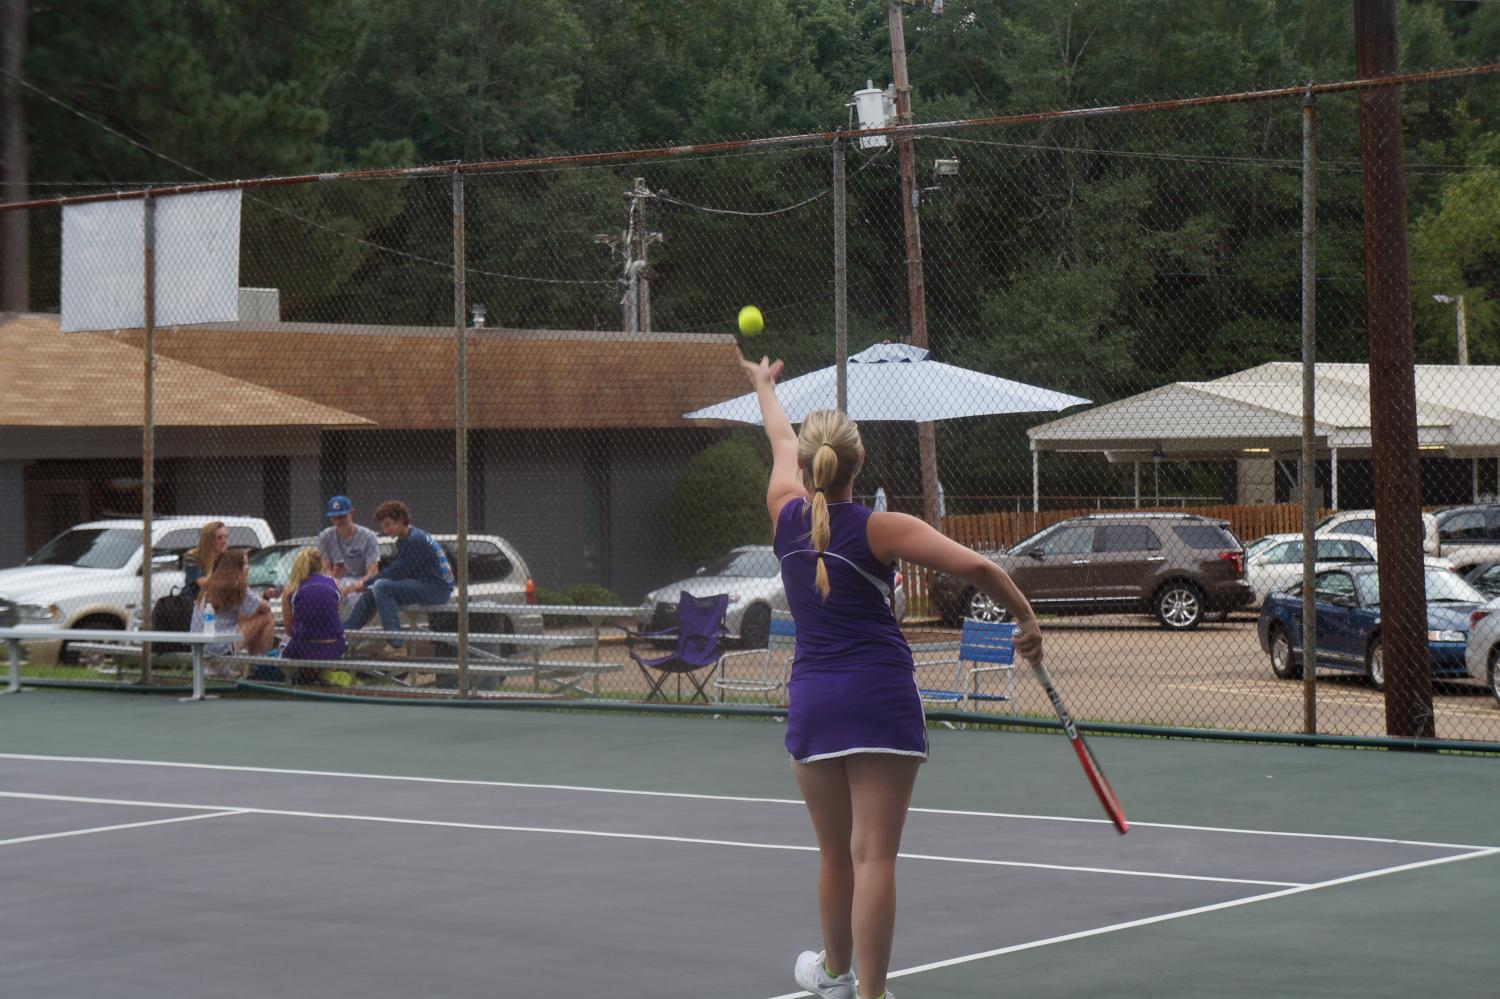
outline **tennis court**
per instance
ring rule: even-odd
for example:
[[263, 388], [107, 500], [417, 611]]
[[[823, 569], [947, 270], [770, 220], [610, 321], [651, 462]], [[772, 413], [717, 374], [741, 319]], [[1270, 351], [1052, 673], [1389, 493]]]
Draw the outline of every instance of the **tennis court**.
[[[780, 725], [758, 720], [394, 707], [235, 698], [204, 704], [70, 692], [30, 692], [0, 699], [0, 951], [7, 996], [463, 996], [792, 997], [791, 959], [817, 942], [815, 849], [780, 748]], [[1102, 817], [1061, 735], [937, 730], [903, 845], [893, 990], [907, 997], [1021, 995], [1235, 996], [1492, 994], [1496, 953], [1489, 927], [1500, 903], [1500, 771], [1494, 758], [1096, 737], [1095, 746], [1135, 825], [1122, 839]]]

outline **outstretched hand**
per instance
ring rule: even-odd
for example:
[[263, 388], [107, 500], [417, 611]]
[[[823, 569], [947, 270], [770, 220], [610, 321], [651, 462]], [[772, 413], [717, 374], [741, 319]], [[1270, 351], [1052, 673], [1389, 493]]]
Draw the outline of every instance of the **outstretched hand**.
[[757, 389], [764, 385], [773, 385], [781, 373], [784, 367], [784, 362], [779, 359], [773, 362], [764, 355], [758, 363], [741, 358], [740, 363], [750, 380], [753, 387]]

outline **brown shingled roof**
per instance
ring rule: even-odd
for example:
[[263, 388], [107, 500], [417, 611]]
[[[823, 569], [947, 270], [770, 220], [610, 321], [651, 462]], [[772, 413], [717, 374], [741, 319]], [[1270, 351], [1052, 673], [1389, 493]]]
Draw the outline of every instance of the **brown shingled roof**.
[[[56, 316], [20, 316], [0, 320], [0, 427], [133, 427], [142, 425], [144, 404], [143, 351], [127, 342], [92, 334], [60, 334]], [[291, 426], [352, 427], [369, 423], [357, 415], [186, 363], [170, 357], [157, 357], [155, 412], [157, 426]]]
[[[475, 428], [648, 428], [701, 426], [680, 414], [742, 394], [746, 389], [734, 337], [725, 334], [617, 333], [483, 329], [472, 331], [466, 353], [469, 388], [469, 424]], [[271, 328], [246, 324], [220, 324], [159, 330], [156, 336], [158, 354], [361, 415], [386, 429], [440, 429], [454, 426], [456, 348], [451, 330], [428, 327], [383, 327], [280, 323]], [[139, 342], [138, 330], [116, 334], [93, 334], [104, 341], [118, 338]]]

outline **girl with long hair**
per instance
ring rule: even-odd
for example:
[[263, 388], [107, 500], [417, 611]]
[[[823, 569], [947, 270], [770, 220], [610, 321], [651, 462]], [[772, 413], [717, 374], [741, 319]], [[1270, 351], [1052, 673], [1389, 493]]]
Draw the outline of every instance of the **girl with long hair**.
[[857, 425], [844, 414], [830, 409], [811, 413], [794, 433], [773, 389], [783, 363], [763, 358], [759, 363], [741, 362], [756, 392], [774, 458], [766, 498], [788, 604], [796, 625], [796, 647], [789, 687], [786, 740], [796, 782], [810, 814], [820, 854], [818, 895], [823, 951], [804, 951], [793, 965], [797, 984], [825, 999], [895, 999], [885, 990], [896, 914], [895, 862], [918, 768], [928, 755], [927, 732], [911, 652], [890, 605], [898, 559], [964, 578], [1013, 614], [1019, 628], [1014, 638], [1018, 652], [1029, 658], [1041, 655], [1042, 637], [1033, 609], [1005, 571], [908, 514], [874, 512], [852, 501], [853, 483], [865, 457]]
[[[242, 549], [224, 551], [215, 561], [213, 571], [200, 585], [200, 593], [195, 605], [191, 630], [202, 631], [205, 606], [212, 606], [216, 616], [215, 631], [220, 634], [241, 633], [240, 651], [254, 655], [265, 653], [275, 644], [275, 627], [269, 604], [248, 589], [248, 557]], [[236, 651], [231, 642], [205, 645], [205, 654], [217, 656], [230, 655]]]
[[298, 659], [336, 660], [342, 658], [346, 650], [344, 630], [340, 617], [341, 592], [337, 582], [324, 573], [323, 558], [318, 548], [306, 547], [298, 551], [294, 557], [286, 586], [281, 597], [283, 624], [288, 640], [282, 651], [282, 658]]
[[201, 529], [197, 545], [187, 552], [183, 561], [184, 573], [183, 593], [191, 600], [198, 600], [200, 580], [212, 573], [217, 560], [228, 548], [228, 529], [222, 521], [210, 521]]

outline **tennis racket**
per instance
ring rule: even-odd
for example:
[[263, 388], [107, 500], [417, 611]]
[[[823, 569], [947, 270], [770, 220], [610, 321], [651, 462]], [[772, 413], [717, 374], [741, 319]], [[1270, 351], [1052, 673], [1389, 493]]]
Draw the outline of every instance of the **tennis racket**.
[[1060, 697], [1042, 660], [1038, 658], [1029, 662], [1048, 696], [1060, 721], [1097, 796], [1106, 813], [1122, 836], [1129, 831], [1129, 826], [1122, 807], [1099, 764], [1076, 727], [1069, 713]]

